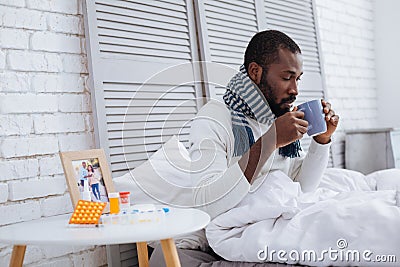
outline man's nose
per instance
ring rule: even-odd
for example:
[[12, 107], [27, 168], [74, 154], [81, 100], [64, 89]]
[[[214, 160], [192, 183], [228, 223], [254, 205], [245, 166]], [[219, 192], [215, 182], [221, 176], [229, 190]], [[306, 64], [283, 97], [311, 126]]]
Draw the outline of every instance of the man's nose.
[[288, 93], [291, 95], [296, 95], [297, 97], [298, 93], [298, 81], [295, 80], [291, 82]]

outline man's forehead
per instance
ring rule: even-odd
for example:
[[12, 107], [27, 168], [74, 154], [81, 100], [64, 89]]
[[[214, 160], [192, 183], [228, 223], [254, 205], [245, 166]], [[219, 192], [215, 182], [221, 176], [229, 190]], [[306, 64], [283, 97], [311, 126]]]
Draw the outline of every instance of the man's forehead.
[[276, 68], [280, 68], [278, 69], [283, 72], [298, 73], [302, 73], [303, 71], [303, 62], [302, 57], [300, 53], [294, 53], [289, 50], [285, 48], [281, 48], [278, 52], [278, 57], [275, 63], [274, 63], [270, 65], [275, 65]]
[[295, 52], [293, 52], [286, 48], [280, 48], [278, 51], [278, 55], [277, 62], [295, 61], [301, 61], [302, 63], [302, 57], [301, 53]]

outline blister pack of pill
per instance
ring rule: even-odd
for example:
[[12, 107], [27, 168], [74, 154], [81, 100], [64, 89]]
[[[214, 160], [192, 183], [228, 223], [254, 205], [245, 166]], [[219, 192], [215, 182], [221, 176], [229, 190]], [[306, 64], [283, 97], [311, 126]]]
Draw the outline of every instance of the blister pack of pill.
[[71, 217], [69, 221], [69, 224], [90, 225], [95, 225], [99, 224], [99, 220], [102, 213], [107, 204], [108, 203], [100, 202], [94, 202], [82, 200], [79, 200]]

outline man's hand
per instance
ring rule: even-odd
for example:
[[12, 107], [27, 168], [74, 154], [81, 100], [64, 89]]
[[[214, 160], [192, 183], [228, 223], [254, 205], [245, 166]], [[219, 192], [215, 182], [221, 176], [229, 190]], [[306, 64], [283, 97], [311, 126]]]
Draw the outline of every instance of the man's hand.
[[330, 103], [325, 101], [326, 100], [320, 100], [322, 101], [323, 111], [325, 115], [325, 120], [327, 124], [327, 131], [317, 136], [314, 136], [314, 140], [319, 143], [322, 144], [326, 144], [330, 142], [332, 134], [334, 133], [336, 129], [339, 122], [339, 116], [335, 114], [335, 112], [331, 109], [331, 105]]
[[295, 107], [292, 112], [288, 112], [281, 116], [276, 119], [273, 126], [277, 127], [276, 128], [276, 149], [287, 145], [297, 140], [302, 138], [305, 133], [307, 132], [308, 122], [304, 120], [304, 113], [301, 111], [297, 111], [297, 107]]
[[294, 110], [285, 114], [277, 118], [274, 123], [266, 133], [259, 138], [245, 154], [241, 158], [238, 163], [249, 183], [252, 183], [254, 177], [258, 176], [262, 168], [271, 155], [277, 148], [282, 147], [295, 141], [301, 138], [307, 130], [308, 122], [304, 120], [304, 112], [298, 111], [296, 106]]

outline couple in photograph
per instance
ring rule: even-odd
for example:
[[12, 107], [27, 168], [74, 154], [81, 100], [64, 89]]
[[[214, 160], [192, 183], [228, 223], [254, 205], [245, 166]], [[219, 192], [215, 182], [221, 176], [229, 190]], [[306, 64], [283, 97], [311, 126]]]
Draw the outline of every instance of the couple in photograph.
[[85, 182], [86, 181], [90, 187], [93, 194], [96, 199], [96, 200], [100, 201], [101, 197], [99, 188], [100, 182], [100, 176], [96, 174], [94, 170], [92, 165], [88, 164], [87, 165], [85, 161], [82, 161], [82, 164], [79, 170], [80, 185], [82, 189], [83, 190]]

